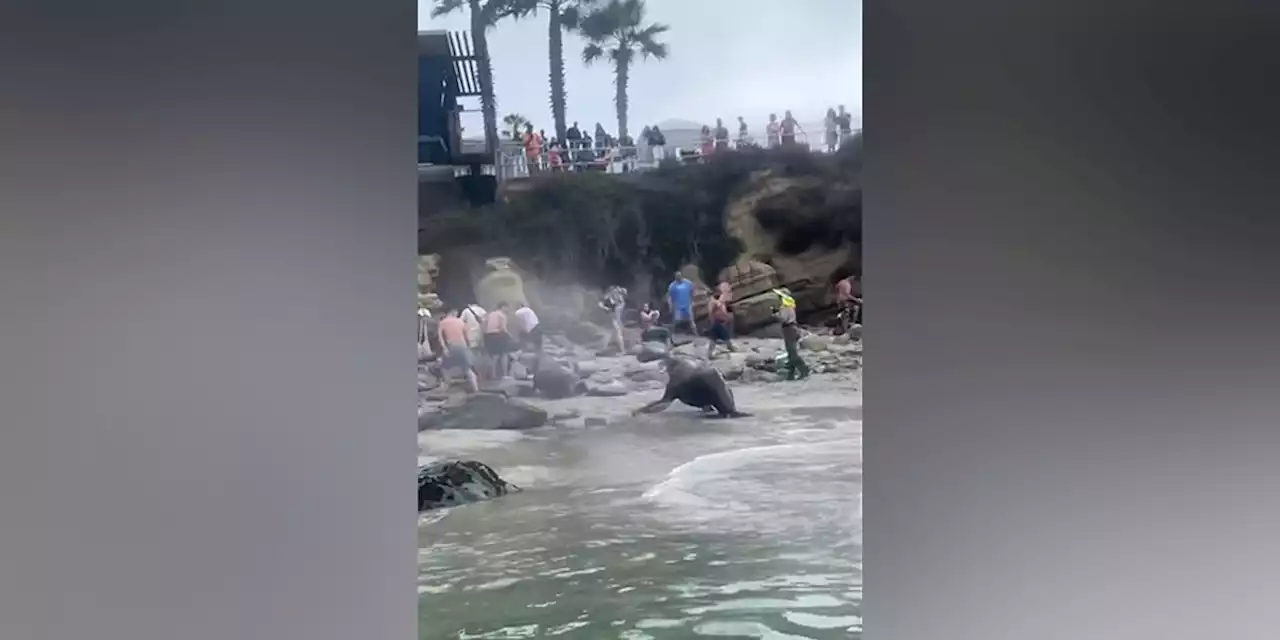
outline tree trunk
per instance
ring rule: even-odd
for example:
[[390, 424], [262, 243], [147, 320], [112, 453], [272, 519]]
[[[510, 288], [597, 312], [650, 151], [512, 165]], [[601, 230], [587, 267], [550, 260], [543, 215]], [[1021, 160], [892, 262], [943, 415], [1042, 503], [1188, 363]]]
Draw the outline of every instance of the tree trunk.
[[616, 89], [615, 103], [617, 111], [618, 127], [618, 137], [620, 141], [627, 137], [627, 115], [628, 109], [627, 86], [629, 78], [629, 57], [624, 55], [619, 57], [617, 64], [615, 81]]
[[487, 29], [489, 25], [485, 22], [480, 0], [469, 0], [472, 36], [476, 54], [480, 87], [484, 127], [485, 147], [489, 154], [496, 153], [498, 135], [497, 110], [491, 62], [487, 45]]
[[556, 136], [563, 144], [567, 137], [565, 70], [563, 47], [563, 27], [561, 19], [561, 9], [559, 0], [550, 0], [549, 5], [549, 23], [548, 27], [549, 47], [549, 63], [550, 99]]

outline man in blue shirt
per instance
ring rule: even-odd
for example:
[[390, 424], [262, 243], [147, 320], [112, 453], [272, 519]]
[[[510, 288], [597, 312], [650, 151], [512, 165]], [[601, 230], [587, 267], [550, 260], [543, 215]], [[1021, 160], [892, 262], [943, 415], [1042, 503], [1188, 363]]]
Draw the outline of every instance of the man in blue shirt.
[[667, 290], [667, 302], [672, 314], [672, 320], [674, 328], [679, 331], [693, 332], [693, 315], [692, 311], [694, 288], [693, 283], [684, 277], [682, 273], [677, 271]]

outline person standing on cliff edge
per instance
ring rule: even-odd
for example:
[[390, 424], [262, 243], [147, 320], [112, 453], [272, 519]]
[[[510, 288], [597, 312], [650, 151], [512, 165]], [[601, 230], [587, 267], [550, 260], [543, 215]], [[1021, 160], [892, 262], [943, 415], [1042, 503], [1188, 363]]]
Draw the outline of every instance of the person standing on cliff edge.
[[671, 311], [673, 328], [676, 331], [693, 332], [693, 283], [684, 277], [683, 273], [676, 271], [673, 280], [668, 287], [667, 296], [668, 307]]

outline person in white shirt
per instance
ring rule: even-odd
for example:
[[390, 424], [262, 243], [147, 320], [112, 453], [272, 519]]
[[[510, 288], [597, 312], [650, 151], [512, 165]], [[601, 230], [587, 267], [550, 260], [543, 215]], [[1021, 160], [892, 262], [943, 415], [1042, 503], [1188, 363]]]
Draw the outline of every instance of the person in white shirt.
[[525, 302], [521, 302], [519, 307], [515, 312], [515, 317], [519, 320], [522, 339], [528, 344], [531, 344], [537, 352], [541, 352], [542, 348], [542, 332], [537, 315]]

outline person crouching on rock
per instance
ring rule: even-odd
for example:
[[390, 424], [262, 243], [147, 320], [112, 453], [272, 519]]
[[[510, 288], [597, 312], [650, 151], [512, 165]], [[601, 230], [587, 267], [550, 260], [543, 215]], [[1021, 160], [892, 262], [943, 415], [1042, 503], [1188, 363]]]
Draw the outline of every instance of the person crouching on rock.
[[671, 340], [671, 335], [669, 330], [664, 327], [657, 326], [660, 314], [658, 310], [653, 308], [651, 304], [646, 302], [642, 306], [639, 311], [639, 324], [641, 331], [641, 342], [660, 342], [664, 344], [670, 344]]
[[526, 302], [521, 301], [515, 313], [522, 345], [531, 346], [536, 354], [541, 354], [543, 346], [543, 331], [536, 313], [530, 308]]
[[732, 316], [729, 312], [727, 300], [722, 292], [717, 291], [710, 299], [708, 303], [708, 316], [711, 323], [708, 333], [709, 341], [707, 357], [708, 360], [714, 359], [716, 346], [723, 343], [731, 351], [737, 351], [732, 342], [732, 336], [730, 324]]
[[498, 303], [497, 308], [486, 315], [484, 321], [484, 339], [485, 351], [492, 359], [492, 379], [499, 380], [509, 376], [512, 365], [511, 354], [514, 350], [514, 341], [508, 329], [507, 308], [508, 304], [504, 301]]
[[693, 283], [686, 278], [681, 272], [677, 271], [668, 288], [667, 295], [668, 306], [672, 314], [673, 330], [693, 333], [693, 315], [692, 311], [694, 290]]
[[452, 367], [460, 368], [464, 373], [467, 383], [468, 392], [473, 393], [477, 391], [479, 386], [474, 367], [474, 360], [471, 349], [468, 345], [465, 323], [459, 317], [459, 311], [455, 308], [450, 308], [445, 317], [440, 320], [437, 330], [437, 334], [444, 353], [443, 365], [447, 368]]
[[787, 365], [788, 371], [787, 380], [796, 380], [797, 376], [801, 379], [808, 377], [810, 370], [799, 354], [798, 347], [800, 336], [796, 313], [796, 302], [787, 289], [773, 290], [779, 297], [779, 306], [774, 309], [774, 317], [778, 319], [781, 324], [787, 358]]

